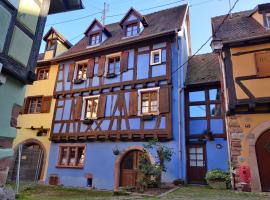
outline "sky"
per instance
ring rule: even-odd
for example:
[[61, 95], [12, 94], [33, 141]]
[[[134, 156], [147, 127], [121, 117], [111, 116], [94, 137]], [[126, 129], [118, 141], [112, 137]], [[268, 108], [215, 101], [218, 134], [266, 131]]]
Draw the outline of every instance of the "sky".
[[[45, 35], [52, 25], [57, 30], [67, 39], [73, 44], [79, 41], [83, 36], [83, 34], [87, 28], [95, 18], [101, 21], [102, 12], [101, 14], [105, 1], [108, 6], [107, 16], [105, 20], [105, 24], [111, 24], [109, 23], [119, 22], [129, 9], [132, 6], [143, 15], [168, 8], [177, 6], [183, 4], [189, 4], [190, 8], [190, 16], [192, 52], [196, 52], [201, 46], [211, 35], [211, 17], [227, 14], [230, 9], [229, 2], [230, 1], [232, 6], [236, 0], [105, 0], [83, 0], [83, 3], [86, 9], [52, 15], [48, 16], [44, 33]], [[233, 11], [234, 12], [253, 9], [258, 4], [270, 2], [269, 0], [240, 0]], [[210, 44], [207, 44], [198, 54], [211, 52]], [[40, 52], [44, 52], [45, 44], [43, 40]], [[83, 18], [75, 21], [78, 18]]]

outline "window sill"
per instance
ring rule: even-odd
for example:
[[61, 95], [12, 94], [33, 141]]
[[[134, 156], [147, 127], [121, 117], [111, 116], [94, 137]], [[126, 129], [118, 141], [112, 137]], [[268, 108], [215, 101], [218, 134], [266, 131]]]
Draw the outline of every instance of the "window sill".
[[130, 39], [131, 38], [135, 38], [139, 36], [140, 36], [140, 34], [136, 34], [138, 35], [128, 36], [122, 37], [121, 40]]
[[82, 169], [85, 167], [83, 166], [68, 166], [56, 165], [56, 168], [65, 168], [78, 169]]
[[151, 66], [161, 65], [162, 63], [163, 62], [160, 62], [156, 63], [150, 63]]

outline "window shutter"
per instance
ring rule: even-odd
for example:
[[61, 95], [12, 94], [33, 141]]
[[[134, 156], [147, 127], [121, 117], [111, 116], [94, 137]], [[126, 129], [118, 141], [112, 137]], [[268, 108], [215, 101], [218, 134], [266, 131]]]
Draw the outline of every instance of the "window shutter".
[[121, 72], [124, 72], [128, 70], [128, 51], [125, 51], [121, 53], [121, 63], [120, 64]]
[[270, 52], [257, 52], [259, 53], [255, 53], [255, 58], [257, 71], [257, 75], [260, 77], [270, 76]]
[[12, 110], [10, 124], [10, 126], [16, 128], [17, 126], [17, 119], [20, 112], [21, 106], [20, 106], [16, 104], [14, 104]]
[[99, 65], [98, 72], [98, 76], [103, 76], [105, 69], [105, 63], [106, 57], [105, 56], [101, 56], [99, 59]]
[[29, 109], [29, 108], [30, 104], [29, 106], [30, 100], [29, 98], [25, 98], [24, 103], [23, 110], [23, 114], [27, 114]]
[[129, 102], [129, 115], [132, 116], [136, 116], [138, 113], [138, 95], [137, 91], [133, 91], [130, 93]]
[[71, 82], [73, 79], [73, 78], [75, 67], [74, 63], [72, 63], [71, 65], [70, 63], [69, 70], [67, 81]]
[[50, 111], [51, 106], [52, 98], [51, 96], [45, 96], [41, 98], [43, 99], [42, 100], [41, 113], [49, 113]]
[[83, 97], [81, 96], [80, 96], [76, 98], [76, 101], [74, 115], [74, 120], [80, 120], [81, 116], [82, 108], [83, 101]]
[[161, 89], [160, 87], [159, 94], [159, 111], [162, 115], [162, 113], [166, 113], [170, 112], [170, 88], [168, 87], [162, 87]]
[[87, 78], [93, 78], [94, 74], [94, 70], [95, 60], [92, 58], [88, 60], [87, 73]]
[[99, 118], [103, 118], [105, 115], [106, 99], [106, 95], [101, 95], [99, 98], [98, 108], [97, 113], [97, 117]]

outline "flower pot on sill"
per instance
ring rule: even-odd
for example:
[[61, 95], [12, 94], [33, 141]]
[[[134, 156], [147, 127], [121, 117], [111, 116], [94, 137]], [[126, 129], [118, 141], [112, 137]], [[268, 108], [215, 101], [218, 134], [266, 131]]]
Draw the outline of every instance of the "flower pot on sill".
[[143, 115], [142, 118], [144, 121], [152, 120], [154, 117], [154, 115]]
[[76, 84], [80, 84], [85, 81], [82, 79], [74, 79], [73, 83]]
[[94, 121], [93, 119], [85, 119], [84, 118], [83, 123], [87, 125], [91, 125], [95, 122]]
[[227, 185], [225, 181], [219, 180], [221, 181], [217, 180], [209, 180], [208, 183], [211, 188], [216, 189], [223, 190], [227, 189]]
[[108, 73], [106, 77], [108, 78], [112, 78], [116, 77], [116, 74], [114, 73], [109, 73], [109, 75]]

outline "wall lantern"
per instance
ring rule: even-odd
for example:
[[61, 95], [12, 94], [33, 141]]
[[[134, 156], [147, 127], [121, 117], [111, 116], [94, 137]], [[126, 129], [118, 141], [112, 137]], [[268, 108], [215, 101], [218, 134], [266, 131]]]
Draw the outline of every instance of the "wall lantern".
[[117, 146], [113, 149], [113, 154], [116, 156], [120, 154], [120, 151]]
[[216, 40], [212, 40], [211, 45], [212, 51], [215, 53], [220, 53], [223, 47], [222, 40], [218, 39], [214, 39]]
[[222, 144], [216, 144], [216, 148], [218, 149], [222, 149], [223, 148]]

